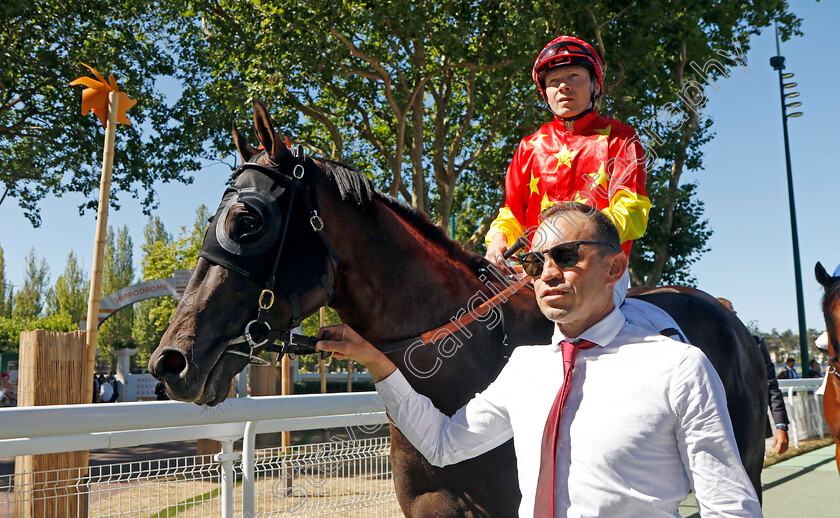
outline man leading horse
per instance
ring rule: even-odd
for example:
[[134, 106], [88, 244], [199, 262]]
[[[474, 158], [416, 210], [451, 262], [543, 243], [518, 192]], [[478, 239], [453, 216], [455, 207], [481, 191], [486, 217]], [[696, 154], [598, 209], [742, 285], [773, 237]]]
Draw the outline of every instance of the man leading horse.
[[436, 409], [428, 398], [415, 392], [395, 364], [346, 325], [323, 328], [331, 339], [318, 341], [317, 348], [359, 361], [369, 369], [393, 422], [432, 465], [443, 466], [475, 457], [513, 438], [522, 500], [518, 515], [550, 518], [584, 516], [635, 517], [676, 517], [678, 505], [693, 489], [703, 516], [754, 517], [763, 515], [756, 494], [739, 457], [721, 380], [701, 350], [651, 332], [628, 322], [613, 300], [613, 287], [625, 274], [628, 259], [619, 246], [619, 232], [607, 216], [589, 206], [572, 202], [555, 205], [544, 212], [530, 252], [523, 262], [526, 273], [532, 276], [540, 310], [556, 326], [551, 344], [517, 348], [495, 381], [450, 417]]

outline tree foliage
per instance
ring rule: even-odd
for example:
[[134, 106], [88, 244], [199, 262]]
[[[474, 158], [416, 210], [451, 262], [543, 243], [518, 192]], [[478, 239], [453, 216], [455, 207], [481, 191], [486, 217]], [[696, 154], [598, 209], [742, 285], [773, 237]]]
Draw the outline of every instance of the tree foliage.
[[[641, 136], [653, 149], [649, 170], [655, 204], [651, 220], [658, 228], [643, 238], [631, 261], [636, 284], [692, 280], [687, 267], [701, 256], [710, 233], [694, 188], [681, 182], [683, 171], [702, 169], [699, 147], [708, 136], [711, 122], [700, 113], [705, 100], [702, 90], [685, 88], [722, 79], [738, 66], [734, 37], [745, 54], [749, 48], [748, 37], [778, 18], [784, 38], [798, 32], [800, 21], [789, 11], [785, 0], [764, 0], [736, 5], [708, 0], [689, 2], [624, 0], [552, 3], [524, 1], [464, 2], [362, 2], [295, 1], [275, 2], [174, 0], [166, 12], [181, 79], [188, 87], [175, 109], [177, 120], [197, 138], [213, 142], [214, 154], [230, 150], [226, 118], [246, 118], [248, 97], [266, 98], [282, 129], [294, 143], [302, 142], [321, 155], [351, 163], [371, 177], [381, 189], [425, 211], [449, 231], [450, 215], [456, 214], [456, 237], [471, 249], [478, 248], [502, 200], [504, 171], [518, 141], [548, 119], [529, 77], [532, 60], [542, 46], [557, 34], [574, 34], [595, 44], [605, 61], [605, 94], [599, 111], [637, 127], [655, 127], [658, 110], [680, 108], [687, 116], [657, 133], [649, 131]], [[721, 67], [705, 67], [714, 58]]]
[[57, 314], [36, 318], [26, 319], [18, 317], [11, 317], [11, 318], [0, 316], [0, 351], [15, 352], [19, 351], [19, 344], [20, 334], [22, 331], [39, 329], [44, 330], [68, 332], [78, 329], [78, 322], [74, 322], [70, 320], [69, 316], [61, 314]]
[[68, 255], [64, 272], [56, 281], [55, 285], [50, 289], [47, 304], [47, 314], [52, 315], [65, 315], [73, 322], [79, 323], [86, 314], [89, 291], [89, 281], [88, 276], [79, 263], [75, 254], [72, 250]]
[[12, 316], [20, 319], [27, 320], [40, 317], [44, 307], [44, 300], [49, 282], [49, 268], [44, 258], [39, 263], [33, 247], [27, 257], [24, 284], [15, 297]]
[[[194, 269], [207, 226], [207, 222], [212, 213], [202, 204], [196, 211], [196, 218], [191, 228], [182, 227], [178, 238], [165, 240], [157, 239], [147, 248], [144, 247], [144, 256], [142, 260], [142, 273], [144, 279], [158, 279], [171, 277], [176, 269]], [[177, 304], [174, 299], [167, 297], [155, 300], [159, 302], [148, 310], [148, 323], [153, 326], [157, 333], [162, 334], [168, 327]], [[151, 234], [160, 235], [152, 230]]]
[[[160, 341], [165, 329], [161, 329], [155, 322], [153, 315], [162, 311], [162, 306], [167, 305], [168, 299], [157, 297], [134, 303], [134, 320], [132, 334], [138, 348], [137, 363], [145, 364]], [[167, 233], [163, 224], [158, 216], [150, 217], [143, 231], [144, 241], [141, 247], [143, 254], [142, 262], [145, 263], [147, 256], [157, 247], [164, 248], [170, 245], [173, 237]], [[143, 281], [153, 280], [153, 277], [148, 277], [144, 269], [142, 273]]]
[[0, 317], [10, 318], [12, 313], [14, 290], [12, 284], [7, 281], [5, 270], [5, 262], [3, 249], [0, 246]]
[[[774, 327], [769, 333], [760, 331], [756, 329], [751, 329], [752, 332], [764, 338], [768, 349], [776, 364], [781, 364], [789, 357], [794, 357], [799, 362], [801, 353], [800, 349], [799, 334], [790, 330], [780, 331]], [[814, 329], [808, 328], [808, 334], [807, 343], [814, 344], [821, 332]], [[822, 353], [814, 346], [809, 352], [810, 358], [819, 358]]]
[[157, 181], [192, 181], [184, 172], [198, 167], [194, 156], [180, 152], [182, 134], [170, 121], [170, 113], [156, 78], [173, 74], [173, 59], [165, 49], [165, 43], [153, 37], [160, 29], [155, 0], [77, 0], [70, 2], [50, 0], [6, 0], [0, 4], [0, 203], [16, 200], [34, 226], [40, 225], [38, 204], [46, 195], [79, 192], [87, 198], [86, 206], [96, 208], [97, 200], [93, 192], [99, 185], [103, 129], [97, 118], [80, 114], [81, 88], [68, 86], [73, 79], [90, 73], [80, 63], [87, 63], [106, 75], [113, 71], [121, 87], [139, 103], [128, 113], [133, 125], [119, 127], [111, 197], [112, 205], [118, 207], [121, 192], [144, 197], [144, 208], [150, 211], [156, 204], [153, 184]]
[[[128, 231], [128, 227], [125, 225], [115, 232], [113, 228], [109, 227], [105, 244], [102, 283], [102, 297], [129, 286], [133, 284], [134, 277], [133, 254], [133, 243]], [[111, 349], [111, 344], [117, 341], [125, 342], [131, 337], [134, 312], [133, 308], [129, 306], [118, 311], [100, 326], [98, 337], [98, 344], [105, 349]]]

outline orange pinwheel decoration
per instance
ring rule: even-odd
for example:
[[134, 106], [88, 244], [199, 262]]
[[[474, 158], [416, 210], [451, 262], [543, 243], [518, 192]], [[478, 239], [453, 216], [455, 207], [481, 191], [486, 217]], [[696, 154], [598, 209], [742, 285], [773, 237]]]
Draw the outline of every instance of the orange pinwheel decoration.
[[112, 73], [108, 81], [92, 67], [82, 63], [86, 67], [96, 76], [97, 80], [87, 77], [80, 77], [69, 84], [74, 85], [81, 84], [88, 87], [82, 91], [82, 115], [86, 115], [92, 110], [102, 123], [106, 127], [109, 107], [109, 92], [119, 92], [118, 112], [116, 122], [131, 125], [126, 115], [127, 110], [133, 107], [137, 101], [130, 98], [125, 92], [121, 92]]

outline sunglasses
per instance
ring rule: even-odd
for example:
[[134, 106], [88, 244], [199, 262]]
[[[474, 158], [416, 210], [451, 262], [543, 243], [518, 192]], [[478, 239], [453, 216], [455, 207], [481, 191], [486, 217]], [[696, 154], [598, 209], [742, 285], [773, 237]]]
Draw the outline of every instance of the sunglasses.
[[522, 266], [525, 273], [534, 278], [539, 277], [542, 273], [547, 253], [560, 269], [568, 269], [577, 264], [580, 258], [579, 249], [581, 245], [596, 245], [607, 246], [613, 249], [614, 253], [620, 250], [612, 243], [604, 242], [582, 241], [573, 241], [555, 245], [545, 252], [531, 252], [518, 256], [518, 260]]

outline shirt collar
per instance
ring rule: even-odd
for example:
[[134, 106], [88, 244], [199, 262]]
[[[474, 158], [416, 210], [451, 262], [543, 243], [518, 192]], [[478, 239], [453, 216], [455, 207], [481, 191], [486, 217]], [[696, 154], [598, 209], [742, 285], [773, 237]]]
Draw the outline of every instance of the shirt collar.
[[573, 122], [571, 130], [566, 130], [565, 122], [555, 116], [554, 122], [561, 132], [569, 132], [576, 135], [586, 132], [594, 122], [598, 116], [595, 110], [592, 111], [581, 118]]
[[[588, 340], [602, 347], [609, 345], [615, 338], [621, 330], [625, 322], [625, 317], [616, 305], [608, 315], [578, 336], [570, 341], [575, 342], [582, 339]], [[556, 351], [560, 350], [559, 346], [560, 342], [569, 338], [560, 330], [560, 326], [556, 324], [552, 339], [552, 348]]]

